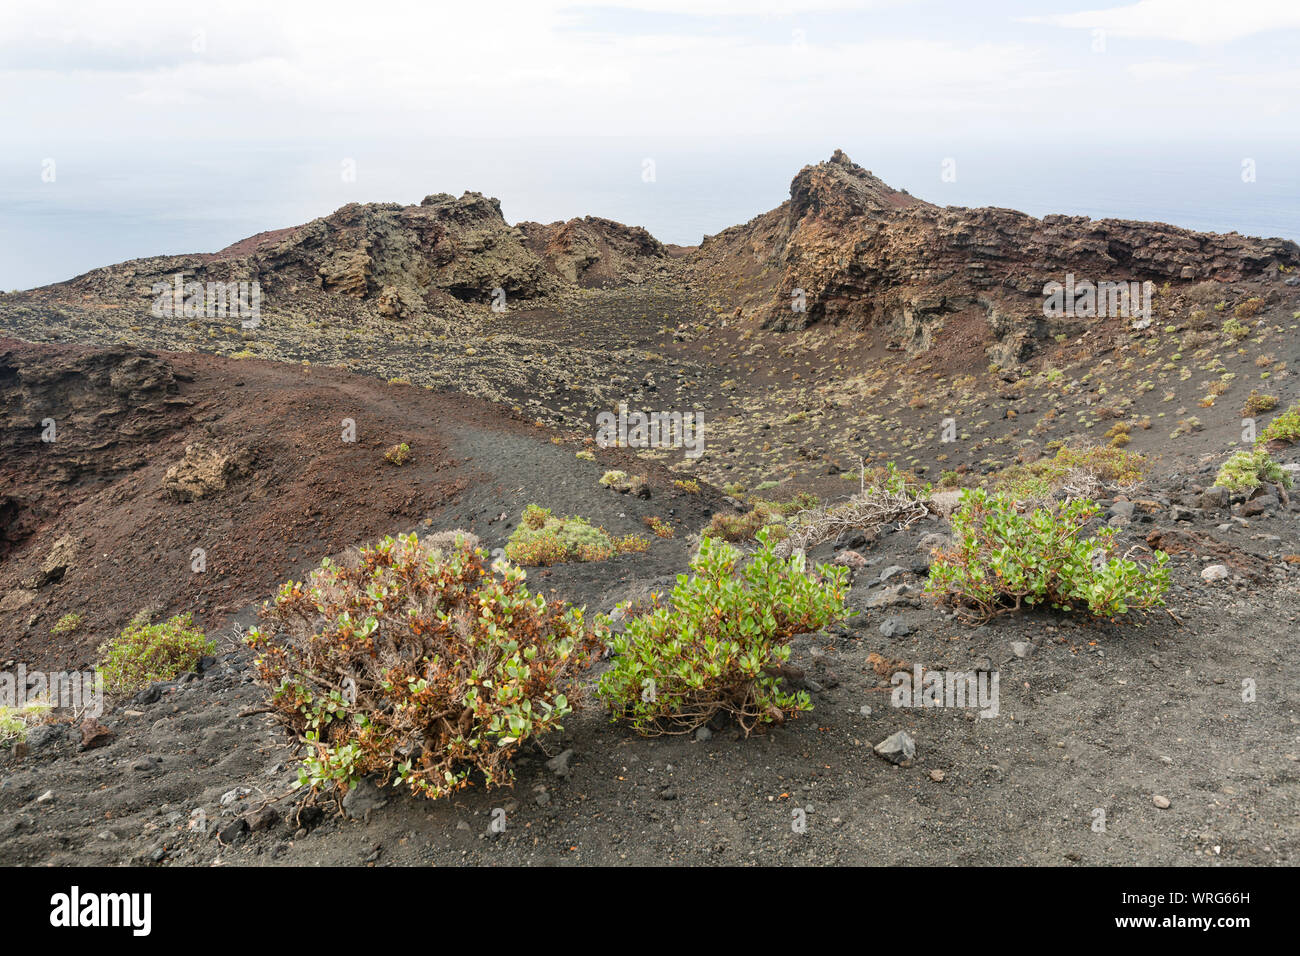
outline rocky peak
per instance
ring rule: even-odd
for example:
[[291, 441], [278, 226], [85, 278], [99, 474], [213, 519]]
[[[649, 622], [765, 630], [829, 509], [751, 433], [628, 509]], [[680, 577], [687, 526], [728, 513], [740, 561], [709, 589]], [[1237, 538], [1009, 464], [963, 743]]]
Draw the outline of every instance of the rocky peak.
[[839, 222], [860, 216], [880, 215], [915, 205], [931, 206], [905, 193], [894, 189], [870, 171], [853, 162], [842, 150], [836, 149], [828, 161], [802, 168], [793, 179], [790, 190], [790, 215], [795, 221], [811, 215]]
[[419, 205], [420, 210], [426, 210], [439, 219], [464, 225], [489, 223], [506, 225], [499, 199], [485, 196], [480, 192], [466, 191], [458, 198], [446, 193], [439, 193], [426, 196]]
[[930, 349], [943, 335], [959, 335], [972, 364], [1016, 365], [1038, 342], [1063, 331], [1044, 321], [1044, 287], [1072, 275], [1096, 283], [1167, 286], [1175, 295], [1194, 284], [1252, 282], [1300, 268], [1300, 248], [1292, 241], [1194, 232], [1165, 224], [1069, 216], [1033, 217], [1011, 209], [941, 207], [897, 191], [838, 150], [827, 161], [803, 168], [791, 183], [791, 198], [779, 208], [705, 241], [696, 258], [697, 268], [721, 290], [736, 290], [737, 304], [773, 330], [797, 330], [820, 322], [880, 330], [891, 346], [913, 353]]

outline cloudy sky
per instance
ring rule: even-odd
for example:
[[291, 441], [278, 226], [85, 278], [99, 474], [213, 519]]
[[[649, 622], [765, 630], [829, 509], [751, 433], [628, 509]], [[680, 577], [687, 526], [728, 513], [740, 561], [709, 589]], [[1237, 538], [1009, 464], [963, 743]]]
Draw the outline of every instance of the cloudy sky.
[[6, 87], [0, 119], [21, 140], [71, 141], [316, 136], [324, 125], [369, 136], [481, 134], [799, 135], [859, 126], [887, 126], [892, 134], [930, 133], [940, 126], [986, 135], [1008, 132], [1049, 137], [1186, 133], [1190, 124], [1230, 135], [1274, 135], [1295, 130], [1300, 101], [1300, 4], [1292, 0], [1149, 0], [1113, 6], [1060, 2], [943, 2], [920, 0], [623, 0], [586, 4], [538, 0], [475, 3], [377, 0], [227, 0], [199, 4], [166, 0], [48, 0], [0, 9], [0, 81]]
[[[243, 217], [229, 228], [284, 226], [279, 215], [320, 216], [347, 199], [416, 201], [427, 191], [512, 188], [516, 218], [610, 212], [592, 203], [560, 211], [543, 199], [546, 182], [561, 182], [549, 195], [599, 184], [566, 140], [629, 137], [634, 159], [689, 149], [717, 157], [714, 177], [730, 176], [739, 156], [774, 157], [772, 192], [746, 200], [749, 216], [778, 200], [794, 170], [842, 145], [875, 171], [905, 144], [925, 144], [929, 179], [940, 157], [996, 146], [1002, 153], [1117, 154], [1152, 143], [1189, 143], [1189, 155], [1221, 152], [1229, 176], [1239, 161], [1296, 139], [1300, 128], [1300, 0], [1147, 0], [1110, 6], [1060, 0], [619, 0], [578, 4], [561, 0], [224, 0], [202, 4], [177, 0], [46, 0], [0, 6], [0, 124], [8, 146], [0, 158], [0, 203], [31, 216], [38, 201], [77, 221], [76, 181], [98, 197], [119, 186], [122, 196], [183, 195], [218, 181], [238, 164], [241, 183], [274, 184], [277, 200], [297, 204]], [[438, 175], [409, 163], [427, 143], [443, 148], [465, 142]], [[327, 184], [344, 158], [370, 157], [352, 193]], [[266, 156], [272, 150], [317, 150], [320, 170]], [[57, 159], [60, 185], [39, 196], [41, 163]], [[108, 158], [129, 153], [142, 159], [106, 173]], [[955, 197], [1001, 204], [992, 193]], [[909, 167], [899, 161], [894, 170], [907, 187]]]

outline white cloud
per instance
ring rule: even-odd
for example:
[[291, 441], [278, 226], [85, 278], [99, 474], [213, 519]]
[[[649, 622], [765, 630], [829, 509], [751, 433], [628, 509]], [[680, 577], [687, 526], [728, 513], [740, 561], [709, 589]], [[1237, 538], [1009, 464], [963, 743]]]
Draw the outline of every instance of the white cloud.
[[[936, 27], [935, 5], [880, 0], [866, 22], [844, 13], [864, 6], [855, 0], [581, 0], [500, 0], [491, 4], [431, 4], [424, 0], [225, 0], [187, 8], [167, 0], [52, 0], [0, 6], [0, 123], [12, 139], [276, 138], [305, 140], [326, 137], [621, 135], [642, 137], [833, 136], [880, 127], [892, 136], [959, 135], [1051, 126], [1066, 110], [1104, 115], [1124, 107], [1135, 78], [1152, 104], [1167, 101], [1158, 121], [1176, 124], [1184, 104], [1194, 103], [1199, 119], [1221, 112], [1240, 124], [1266, 117], [1270, 130], [1296, 106], [1252, 104], [1215, 85], [1209, 69], [1159, 53], [1127, 65], [1061, 48], [1054, 32], [1036, 41], [998, 17], [966, 23]], [[1225, 15], [1195, 0], [1146, 0], [1131, 6], [1051, 18], [1062, 27], [1098, 26], [1115, 36], [1145, 36], [1152, 30], [1221, 38], [1300, 20], [1300, 8], [1237, 0]], [[1223, 57], [1222, 67], [1240, 75], [1262, 67], [1246, 55]]]
[[1267, 32], [1300, 28], [1300, 4], [1293, 0], [1141, 0], [1136, 4], [1057, 15], [1018, 18], [1020, 22], [1041, 23], [1076, 29], [1103, 30], [1107, 35], [1121, 38], [1175, 40], [1198, 45], [1221, 44]]
[[1125, 68], [1134, 78], [1140, 81], [1160, 81], [1183, 78], [1201, 69], [1200, 64], [1189, 62], [1180, 62], [1164, 60], [1155, 60], [1130, 64]]

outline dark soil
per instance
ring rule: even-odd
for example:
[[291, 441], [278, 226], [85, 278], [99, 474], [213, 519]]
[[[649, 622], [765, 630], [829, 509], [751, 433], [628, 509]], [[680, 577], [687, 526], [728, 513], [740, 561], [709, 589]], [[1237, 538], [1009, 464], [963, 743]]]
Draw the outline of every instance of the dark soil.
[[[929, 553], [921, 538], [947, 529], [938, 519], [891, 532], [858, 549], [867, 563], [856, 575], [847, 626], [795, 638], [793, 659], [816, 710], [763, 735], [718, 723], [702, 738], [688, 736], [646, 740], [611, 722], [595, 700], [519, 762], [514, 788], [486, 791], [478, 786], [441, 803], [395, 791], [305, 809], [293, 792], [295, 756], [282, 732], [258, 709], [266, 692], [251, 680], [250, 657], [237, 638], [278, 583], [301, 574], [321, 558], [385, 534], [426, 527], [467, 529], [499, 548], [528, 502], [584, 516], [614, 533], [645, 532], [642, 518], [657, 516], [676, 528], [672, 540], [652, 537], [649, 553], [529, 571], [530, 585], [597, 610], [670, 584], [687, 565], [696, 532], [719, 510], [731, 508], [707, 483], [689, 495], [655, 462], [597, 449], [471, 397], [387, 383], [327, 368], [160, 353], [176, 379], [137, 399], [103, 396], [123, 412], [96, 416], [96, 392], [76, 396], [65, 385], [86, 380], [83, 364], [103, 352], [72, 347], [0, 344], [11, 368], [82, 369], [81, 378], [52, 375], [48, 400], [76, 407], [58, 444], [35, 439], [5, 445], [4, 495], [32, 518], [0, 563], [0, 595], [32, 591], [31, 599], [3, 614], [4, 655], [33, 667], [85, 666], [95, 646], [143, 607], [159, 615], [192, 610], [219, 643], [218, 660], [131, 700], [115, 701], [100, 719], [116, 735], [100, 749], [81, 750], [75, 728], [10, 749], [0, 770], [0, 861], [20, 864], [1294, 864], [1300, 862], [1296, 761], [1300, 755], [1295, 636], [1300, 621], [1300, 571], [1283, 557], [1300, 552], [1296, 504], [1239, 519], [1194, 505], [1209, 468], [1191, 462], [1140, 497], [1131, 525], [1120, 522], [1126, 548], [1158, 531], [1183, 545], [1174, 555], [1170, 613], [1091, 625], [1059, 614], [1008, 615], [976, 629], [958, 621], [919, 596]], [[970, 709], [896, 709], [868, 654], [929, 669], [969, 668], [983, 656], [1000, 673], [1000, 713], [983, 719]], [[198, 439], [246, 452], [250, 468], [221, 491], [180, 503], [162, 489], [167, 469]], [[54, 541], [70, 533], [78, 545], [60, 578], [27, 589], [22, 582], [40, 569]], [[646, 473], [649, 499], [603, 489], [596, 483], [606, 468]], [[899, 729], [917, 741], [910, 766], [894, 766], [871, 751]], [[85, 628], [62, 640], [49, 636], [56, 619], [77, 611]], [[1236, 569], [1227, 581], [1203, 583], [1199, 572], [1208, 559]], [[384, 461], [384, 449], [405, 440], [412, 448], [411, 464]], [[570, 749], [569, 775], [560, 776], [545, 763]], [[209, 570], [190, 571], [191, 548], [205, 547]], [[340, 421], [358, 422], [358, 442], [340, 441]], [[886, 637], [880, 626], [898, 618], [910, 632]], [[506, 829], [490, 833], [493, 810], [504, 810]], [[825, 544], [811, 555], [828, 560], [837, 552]], [[1248, 703], [1241, 689], [1249, 679], [1257, 691]]]

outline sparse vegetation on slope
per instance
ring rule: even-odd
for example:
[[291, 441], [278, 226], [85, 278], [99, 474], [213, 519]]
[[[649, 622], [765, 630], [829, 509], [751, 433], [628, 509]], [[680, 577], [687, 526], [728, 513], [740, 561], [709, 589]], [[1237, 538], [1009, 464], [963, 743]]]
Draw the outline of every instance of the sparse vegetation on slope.
[[122, 694], [132, 693], [151, 683], [168, 680], [194, 668], [202, 657], [213, 653], [216, 645], [193, 625], [192, 615], [186, 613], [152, 625], [143, 617], [134, 620], [114, 638], [101, 647], [102, 660], [99, 666], [106, 688], [111, 692]]

